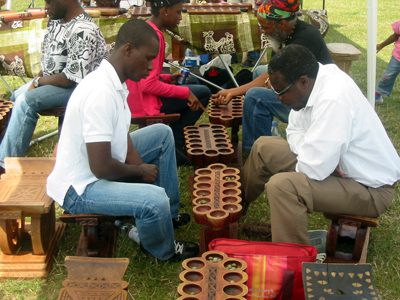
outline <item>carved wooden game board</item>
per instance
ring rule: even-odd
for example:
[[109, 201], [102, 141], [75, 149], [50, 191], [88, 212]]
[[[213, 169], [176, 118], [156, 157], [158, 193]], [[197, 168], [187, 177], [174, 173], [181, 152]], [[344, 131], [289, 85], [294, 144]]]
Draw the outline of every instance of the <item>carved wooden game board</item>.
[[248, 292], [248, 288], [246, 284], [248, 276], [245, 272], [247, 265], [245, 261], [235, 258], [229, 258], [225, 253], [218, 251], [211, 251], [203, 253], [202, 257], [186, 259], [182, 264], [184, 270], [179, 277], [182, 282], [178, 287], [178, 292], [181, 297], [177, 300], [244, 300]]
[[192, 202], [195, 221], [202, 226], [200, 244], [200, 253], [205, 252], [210, 241], [216, 238], [237, 238], [238, 228], [238, 221], [241, 215], [242, 207], [240, 204], [242, 200], [241, 197], [239, 170], [234, 168], [228, 167], [222, 164], [213, 164], [206, 168], [197, 169], [192, 184]]
[[220, 125], [206, 124], [201, 124], [197, 126], [189, 126], [185, 127], [184, 131], [187, 151], [189, 160], [192, 165], [196, 167], [203, 167], [215, 163], [220, 163], [229, 164], [232, 160], [234, 152], [228, 135], [224, 126]]

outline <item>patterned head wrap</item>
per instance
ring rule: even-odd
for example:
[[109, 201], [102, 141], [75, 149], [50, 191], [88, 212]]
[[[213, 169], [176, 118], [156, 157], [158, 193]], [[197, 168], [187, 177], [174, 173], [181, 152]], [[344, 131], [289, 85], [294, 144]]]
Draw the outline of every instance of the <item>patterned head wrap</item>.
[[299, 9], [299, 5], [301, 0], [265, 0], [258, 10], [258, 14], [264, 18], [279, 19], [286, 19], [294, 15]]

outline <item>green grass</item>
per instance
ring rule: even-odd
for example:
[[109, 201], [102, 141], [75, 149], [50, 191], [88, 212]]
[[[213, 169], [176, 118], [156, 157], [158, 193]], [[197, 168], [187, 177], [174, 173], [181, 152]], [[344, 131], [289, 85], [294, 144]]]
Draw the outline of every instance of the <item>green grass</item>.
[[[128, 299], [178, 299], [177, 288], [180, 282], [178, 276], [182, 269], [180, 263], [161, 262], [140, 252], [138, 246], [124, 236], [118, 236], [116, 257], [127, 257], [131, 260], [124, 279], [129, 282]], [[380, 217], [380, 225], [372, 230], [368, 260], [373, 266], [375, 284], [382, 299], [389, 300], [400, 299], [400, 212], [399, 189], [397, 188], [393, 204], [389, 211]], [[366, 1], [340, 1], [326, 0], [325, 7], [328, 13], [330, 27], [325, 42], [344, 42], [352, 44], [362, 52], [362, 58], [351, 65], [350, 74], [366, 95], [367, 88], [367, 56]], [[63, 281], [67, 276], [64, 260], [65, 256], [74, 254], [80, 228], [70, 224], [64, 234], [49, 277], [45, 280], [15, 280], [11, 279], [0, 282], [0, 299], [57, 299]], [[391, 98], [386, 98], [384, 104], [375, 108], [396, 148], [400, 150], [400, 131], [398, 118], [400, 111], [400, 84], [397, 80]], [[382, 41], [392, 34], [391, 23], [398, 20], [398, 6], [396, 1], [381, 0], [378, 7], [378, 42]], [[269, 205], [264, 193], [249, 209], [248, 217], [239, 224], [239, 239], [249, 239], [240, 229], [244, 222], [269, 222]], [[181, 201], [187, 205], [182, 211], [191, 213], [190, 194], [187, 177], [194, 171], [189, 167], [179, 167]], [[199, 242], [200, 227], [192, 221], [188, 226], [175, 231], [176, 239]], [[50, 156], [57, 139], [55, 136], [30, 148], [27, 156]], [[41, 117], [34, 138], [53, 131], [57, 128], [56, 118]], [[384, 71], [391, 56], [392, 45], [382, 50], [377, 57], [377, 81]], [[327, 229], [329, 223], [320, 213], [309, 216], [309, 229]], [[305, 0], [303, 8], [322, 8], [322, 0]], [[29, 0], [14, 1], [14, 9], [21, 11], [29, 5]], [[16, 89], [21, 83], [19, 78], [6, 78]], [[5, 94], [7, 99], [10, 95], [4, 85], [0, 82], [0, 95]], [[208, 122], [208, 117], [204, 114], [199, 122]], [[35, 6], [43, 6], [44, 1], [36, 1]], [[241, 67], [235, 66], [234, 70], [238, 71]], [[280, 124], [281, 129], [285, 128], [285, 124]]]

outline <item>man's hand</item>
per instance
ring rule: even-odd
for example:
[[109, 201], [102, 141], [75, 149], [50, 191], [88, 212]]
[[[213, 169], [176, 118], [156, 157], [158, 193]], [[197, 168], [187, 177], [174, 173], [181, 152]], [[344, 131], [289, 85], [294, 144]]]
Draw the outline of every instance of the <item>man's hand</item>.
[[33, 84], [33, 81], [32, 84], [29, 86], [28, 91], [30, 91], [36, 88], [35, 87]]
[[195, 95], [190, 91], [188, 99], [189, 102], [188, 105], [190, 107], [192, 111], [195, 111], [199, 109], [200, 107], [203, 111], [207, 111]]
[[139, 167], [142, 172], [141, 178], [143, 182], [148, 183], [154, 183], [155, 179], [156, 180], [158, 173], [159, 170], [157, 166], [152, 164], [148, 164], [142, 163], [144, 164], [139, 165]]
[[230, 89], [225, 89], [220, 91], [216, 94], [213, 94], [212, 96], [214, 104], [217, 106], [221, 105], [225, 105], [227, 104], [233, 99], [234, 95], [232, 94]]
[[376, 47], [376, 53], [377, 53], [383, 48], [382, 44], [377, 44]]
[[339, 164], [332, 173], [331, 175], [334, 176], [338, 177], [345, 178], [345, 176], [343, 172], [339, 169]]
[[185, 76], [179, 72], [181, 71], [177, 71], [172, 74], [171, 75], [171, 84], [175, 84], [177, 83], [179, 78]]

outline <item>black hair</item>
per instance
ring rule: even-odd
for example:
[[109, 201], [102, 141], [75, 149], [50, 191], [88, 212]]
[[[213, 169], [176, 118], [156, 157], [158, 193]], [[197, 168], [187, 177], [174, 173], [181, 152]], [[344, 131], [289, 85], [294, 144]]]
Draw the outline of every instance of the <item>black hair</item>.
[[148, 23], [143, 20], [139, 19], [133, 19], [124, 23], [119, 30], [115, 44], [114, 50], [128, 43], [132, 45], [134, 48], [138, 49], [143, 46], [148, 44], [152, 37], [156, 38], [157, 41], [159, 41], [158, 35], [154, 29]]
[[310, 78], [315, 79], [317, 75], [319, 67], [318, 62], [312, 52], [307, 48], [303, 46], [295, 44], [290, 45], [286, 46], [280, 51], [272, 57], [268, 66], [268, 72], [270, 76], [276, 72], [280, 72], [286, 82], [290, 83], [298, 79], [302, 76], [305, 75]]
[[184, 3], [187, 1], [183, 0], [148, 0], [146, 1], [150, 2], [151, 9], [151, 13], [155, 16], [157, 17], [159, 14], [160, 8], [165, 7], [170, 7], [176, 4], [180, 3]]

